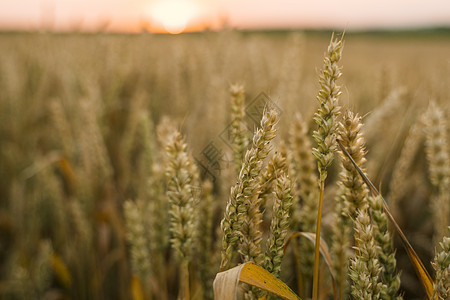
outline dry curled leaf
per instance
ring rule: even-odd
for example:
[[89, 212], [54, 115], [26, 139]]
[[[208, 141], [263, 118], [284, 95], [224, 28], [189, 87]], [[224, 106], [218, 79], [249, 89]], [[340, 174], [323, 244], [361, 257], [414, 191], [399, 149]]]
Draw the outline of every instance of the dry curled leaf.
[[214, 281], [214, 298], [217, 300], [222, 300], [237, 299], [237, 295], [239, 282], [242, 282], [254, 286], [288, 300], [293, 299], [297, 300], [300, 299], [286, 284], [261, 267], [258, 266], [251, 262], [248, 262], [223, 272], [218, 273]]

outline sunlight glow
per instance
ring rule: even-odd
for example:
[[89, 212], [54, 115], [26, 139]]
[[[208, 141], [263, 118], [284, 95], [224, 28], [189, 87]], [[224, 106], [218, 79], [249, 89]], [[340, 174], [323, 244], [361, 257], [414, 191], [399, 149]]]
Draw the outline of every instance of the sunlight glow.
[[154, 19], [159, 22], [163, 25], [166, 31], [172, 34], [177, 34], [183, 32], [186, 28], [188, 24], [192, 19], [196, 17], [199, 12], [199, 6], [191, 0], [160, 0], [151, 7], [151, 14]]

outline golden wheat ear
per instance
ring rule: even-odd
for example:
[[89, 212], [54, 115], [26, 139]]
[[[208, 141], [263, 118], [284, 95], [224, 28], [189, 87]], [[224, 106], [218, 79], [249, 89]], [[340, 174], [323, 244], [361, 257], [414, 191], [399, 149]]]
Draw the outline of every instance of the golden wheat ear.
[[273, 207], [273, 214], [270, 229], [270, 235], [268, 241], [268, 247], [265, 259], [264, 268], [277, 277], [279, 277], [281, 272], [281, 264], [284, 253], [283, 248], [288, 232], [290, 221], [290, 213], [293, 202], [292, 189], [292, 182], [286, 174], [281, 174], [281, 176], [277, 178], [274, 189], [275, 199]]
[[198, 213], [195, 209], [198, 203], [195, 190], [199, 185], [199, 174], [193, 159], [187, 149], [187, 145], [183, 137], [180, 132], [176, 131], [169, 135], [166, 143], [166, 147], [168, 162], [166, 169], [167, 193], [170, 206], [169, 212], [170, 216], [170, 232], [172, 236], [170, 241], [173, 249], [180, 264], [180, 289], [179, 295], [180, 299], [190, 299], [190, 285], [189, 264], [192, 260], [194, 244], [197, 234], [197, 227]]
[[440, 243], [440, 247], [442, 251], [436, 253], [433, 264], [436, 273], [436, 277], [432, 299], [436, 299], [437, 296], [439, 300], [450, 299], [450, 225], [447, 229], [447, 234]]
[[[433, 289], [433, 281], [431, 277], [417, 254], [403, 232], [400, 227], [395, 220], [390, 211], [386, 203], [383, 198], [383, 209], [391, 223], [400, 237], [403, 245], [423, 286], [427, 294], [428, 299], [432, 299]], [[375, 197], [381, 196], [377, 189], [356, 163], [348, 152], [346, 148], [342, 145], [341, 141], [337, 140], [338, 145], [344, 153], [350, 160], [366, 184], [370, 189], [372, 193]]]
[[432, 101], [429, 106], [423, 118], [425, 138], [425, 150], [428, 163], [429, 175], [430, 181], [437, 191], [432, 199], [432, 208], [434, 223], [434, 241], [436, 245], [445, 235], [446, 230], [449, 223], [450, 205], [450, 197], [448, 191], [450, 188], [450, 161], [448, 137], [448, 123], [443, 110], [436, 103]]
[[222, 257], [220, 270], [224, 271], [232, 267], [232, 260], [237, 248], [245, 261], [252, 261], [259, 265], [263, 264], [263, 257], [260, 246], [261, 240], [261, 233], [259, 230], [259, 225], [261, 218], [259, 194], [261, 190], [259, 179], [264, 160], [268, 155], [271, 149], [270, 141], [274, 140], [276, 133], [276, 125], [278, 121], [278, 115], [275, 109], [269, 109], [264, 112], [261, 122], [261, 127], [254, 133], [252, 148], [246, 151], [236, 184], [232, 187], [224, 216], [221, 222], [221, 229], [223, 233], [222, 244]]
[[250, 143], [249, 139], [246, 135], [245, 122], [244, 124], [245, 112], [245, 90], [243, 85], [235, 84], [230, 87], [231, 101], [231, 114], [230, 137], [231, 141], [233, 150], [236, 172], [238, 174], [242, 166], [242, 162], [246, 151]]
[[341, 69], [338, 65], [342, 56], [343, 44], [342, 40], [335, 39], [333, 34], [329, 45], [327, 54], [324, 59], [322, 72], [320, 76], [319, 81], [321, 87], [318, 93], [317, 99], [320, 105], [319, 108], [314, 116], [314, 120], [318, 126], [317, 130], [313, 132], [313, 137], [317, 144], [317, 147], [312, 149], [313, 154], [316, 159], [319, 172], [319, 200], [317, 213], [316, 230], [316, 239], [314, 257], [313, 288], [313, 300], [318, 300], [319, 268], [319, 251], [323, 198], [325, 185], [325, 181], [327, 177], [327, 168], [330, 167], [334, 159], [334, 153], [337, 149], [336, 142], [338, 122], [338, 117], [340, 114], [340, 108], [338, 101], [341, 91], [340, 87], [336, 82], [342, 76]]
[[383, 284], [379, 282], [379, 278], [382, 268], [378, 259], [378, 253], [379, 247], [375, 242], [373, 229], [367, 209], [359, 210], [355, 222], [355, 247], [356, 253], [355, 257], [351, 259], [351, 263], [350, 267], [349, 276], [352, 280], [352, 294], [355, 299], [380, 299], [381, 292], [384, 288]]
[[380, 277], [383, 284], [381, 288], [381, 297], [384, 299], [399, 299], [397, 294], [400, 287], [400, 274], [396, 273], [396, 262], [394, 246], [392, 237], [389, 231], [387, 216], [383, 209], [383, 201], [382, 197], [369, 197], [370, 215], [372, 219], [374, 238], [379, 247], [377, 252], [379, 261], [382, 266], [382, 270], [380, 274]]
[[[339, 152], [341, 160], [342, 169], [339, 175], [338, 186], [338, 191], [336, 196], [335, 219], [335, 224], [332, 228], [333, 235], [332, 252], [335, 262], [334, 269], [339, 288], [339, 299], [342, 299], [349, 289], [348, 267], [350, 255], [349, 249], [351, 249], [354, 224], [358, 214], [358, 211], [367, 209], [368, 203], [368, 197], [369, 191], [350, 161], [342, 152]], [[365, 137], [363, 133], [363, 124], [359, 115], [347, 110], [339, 123], [339, 138], [347, 149], [349, 149], [349, 154], [364, 171], [366, 160], [366, 154]]]

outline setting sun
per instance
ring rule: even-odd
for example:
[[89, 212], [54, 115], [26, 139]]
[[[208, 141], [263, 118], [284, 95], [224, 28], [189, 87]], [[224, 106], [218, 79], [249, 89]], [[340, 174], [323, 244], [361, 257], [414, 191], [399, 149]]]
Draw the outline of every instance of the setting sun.
[[189, 22], [197, 16], [199, 12], [199, 8], [197, 4], [192, 1], [186, 0], [161, 0], [151, 6], [151, 16], [157, 21], [161, 23], [166, 31], [172, 34], [177, 34], [183, 32], [186, 28]]

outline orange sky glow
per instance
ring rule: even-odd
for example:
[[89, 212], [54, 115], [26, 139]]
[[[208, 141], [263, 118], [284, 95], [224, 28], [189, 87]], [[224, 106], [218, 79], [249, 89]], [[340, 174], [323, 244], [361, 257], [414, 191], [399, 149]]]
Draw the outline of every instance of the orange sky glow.
[[13, 30], [47, 30], [68, 31], [72, 30], [87, 31], [138, 32], [142, 31], [178, 33], [185, 31], [198, 31], [208, 29], [221, 29], [224, 25], [235, 28], [337, 28], [348, 29], [425, 27], [430, 26], [450, 26], [450, 0], [431, 0], [427, 1], [407, 0], [369, 0], [365, 1], [351, 0], [336, 1], [328, 0], [258, 0], [58, 0], [0, 0], [0, 29]]

